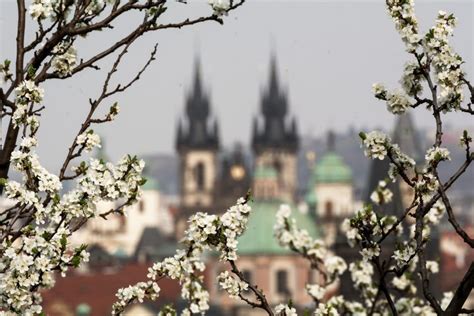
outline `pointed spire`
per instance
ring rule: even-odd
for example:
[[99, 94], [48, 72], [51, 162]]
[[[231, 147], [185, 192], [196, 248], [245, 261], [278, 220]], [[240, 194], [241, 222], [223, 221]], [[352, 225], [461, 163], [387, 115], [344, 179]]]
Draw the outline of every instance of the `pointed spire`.
[[330, 152], [334, 152], [335, 150], [336, 140], [336, 136], [334, 132], [335, 131], [329, 130], [327, 136], [327, 151]]
[[185, 120], [186, 131], [183, 127], [181, 121], [178, 124], [177, 142], [176, 142], [178, 151], [187, 148], [206, 148], [214, 150], [218, 148], [219, 144], [218, 126], [217, 121], [213, 123], [210, 119], [210, 101], [202, 83], [201, 72], [201, 64], [197, 56], [195, 60], [194, 79], [192, 89], [188, 95], [187, 94], [185, 109], [186, 113]]
[[176, 146], [179, 146], [183, 141], [184, 137], [184, 133], [182, 121], [181, 119], [178, 119], [177, 133], [176, 140]]
[[259, 134], [258, 125], [258, 118], [256, 117], [253, 118], [252, 131], [252, 143], [255, 144], [257, 142]]
[[296, 122], [289, 122], [288, 113], [288, 104], [286, 92], [281, 89], [278, 76], [277, 61], [276, 54], [272, 54], [270, 58], [269, 80], [268, 85], [262, 95], [260, 108], [262, 117], [262, 126], [258, 126], [257, 121], [254, 121], [253, 132], [253, 145], [255, 150], [266, 148], [287, 148], [293, 151], [297, 149], [298, 145], [298, 137], [297, 133]]
[[414, 159], [418, 162], [423, 159], [423, 153], [421, 141], [418, 133], [414, 125], [413, 119], [410, 113], [406, 111], [406, 113], [398, 116], [395, 125], [393, 132], [392, 138], [394, 143], [397, 143], [402, 151]]
[[220, 142], [219, 131], [219, 126], [218, 121], [216, 118], [214, 121], [213, 134], [215, 141], [217, 144], [218, 146]]
[[202, 93], [203, 92], [201, 78], [201, 67], [200, 58], [197, 54], [195, 58], [194, 72], [194, 76], [193, 91], [196, 96], [200, 96]]
[[270, 93], [279, 91], [279, 82], [277, 64], [276, 55], [274, 52], [271, 57], [270, 65], [270, 69], [269, 86], [268, 86]]

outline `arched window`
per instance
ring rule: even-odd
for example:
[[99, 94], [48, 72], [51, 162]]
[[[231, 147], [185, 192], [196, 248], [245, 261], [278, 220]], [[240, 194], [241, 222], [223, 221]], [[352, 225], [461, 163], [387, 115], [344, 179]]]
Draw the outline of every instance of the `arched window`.
[[281, 176], [282, 171], [282, 165], [281, 161], [277, 160], [276, 159], [273, 163], [273, 167], [277, 173], [279, 181], [280, 179], [281, 181], [282, 175]]
[[197, 186], [197, 189], [200, 191], [204, 190], [204, 184], [205, 186], [204, 179], [204, 174], [205, 168], [203, 163], [201, 162], [200, 162], [196, 165], [195, 170], [195, 178]]
[[327, 217], [332, 217], [333, 213], [333, 205], [332, 201], [326, 201], [325, 206], [325, 213]]
[[291, 295], [288, 287], [288, 272], [285, 270], [278, 270], [276, 273], [276, 290], [278, 294], [287, 296]]

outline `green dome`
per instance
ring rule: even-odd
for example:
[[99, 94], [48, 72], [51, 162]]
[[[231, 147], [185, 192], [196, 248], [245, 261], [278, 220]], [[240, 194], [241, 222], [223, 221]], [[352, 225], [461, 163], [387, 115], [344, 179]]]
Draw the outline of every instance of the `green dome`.
[[313, 173], [314, 183], [346, 183], [352, 181], [352, 172], [348, 165], [343, 161], [342, 157], [337, 154], [333, 152], [329, 152], [323, 156], [319, 163], [317, 163]]
[[89, 305], [85, 303], [82, 303], [78, 305], [76, 309], [76, 315], [79, 316], [86, 316], [90, 315], [91, 311], [91, 309]]
[[159, 189], [159, 184], [157, 180], [156, 180], [152, 177], [146, 177], [147, 181], [146, 182], [142, 187], [143, 190], [153, 190], [158, 191]]
[[[273, 228], [276, 222], [276, 215], [280, 207], [281, 203], [276, 201], [270, 202], [256, 202], [251, 204], [252, 210], [249, 220], [247, 230], [238, 240], [238, 255], [257, 255], [261, 254], [282, 255], [292, 254], [293, 252], [280, 246], [274, 235]], [[299, 228], [307, 230], [310, 235], [315, 238], [319, 235], [314, 221], [309, 214], [304, 214], [298, 211], [296, 207], [290, 205], [292, 212], [292, 216], [296, 221]]]
[[270, 167], [262, 166], [260, 166], [256, 168], [254, 176], [255, 179], [273, 179], [277, 178], [278, 175], [276, 170], [274, 168]]

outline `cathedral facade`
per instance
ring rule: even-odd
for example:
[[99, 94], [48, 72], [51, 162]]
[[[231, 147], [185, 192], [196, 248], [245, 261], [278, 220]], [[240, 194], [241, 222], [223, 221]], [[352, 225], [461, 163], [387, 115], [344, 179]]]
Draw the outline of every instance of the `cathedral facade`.
[[204, 86], [199, 62], [196, 62], [192, 87], [186, 98], [184, 117], [179, 120], [176, 135], [176, 148], [179, 158], [180, 200], [179, 213], [176, 226], [178, 234], [182, 233], [185, 227], [186, 220], [190, 215], [199, 210], [204, 210], [211, 213], [221, 213], [234, 204], [237, 198], [246, 194], [248, 190], [253, 188], [255, 171], [259, 168], [271, 169], [275, 171], [278, 183], [278, 197], [281, 201], [292, 202], [296, 199], [297, 181], [297, 157], [299, 141], [296, 120], [289, 116], [288, 99], [279, 81], [276, 59], [271, 59], [269, 81], [261, 100], [260, 114], [254, 118], [251, 143], [252, 151], [250, 157], [244, 153], [242, 146], [238, 145], [230, 152], [224, 152], [220, 143], [219, 127], [217, 119], [212, 116], [212, 109], [209, 95]]

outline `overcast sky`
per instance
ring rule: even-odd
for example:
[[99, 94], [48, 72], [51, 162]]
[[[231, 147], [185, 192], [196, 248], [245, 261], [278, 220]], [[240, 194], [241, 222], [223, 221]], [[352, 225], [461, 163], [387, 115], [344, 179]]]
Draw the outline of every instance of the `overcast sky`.
[[[402, 66], [408, 58], [391, 21], [387, 15], [382, 1], [250, 1], [226, 18], [223, 26], [211, 22], [181, 30], [173, 30], [147, 35], [131, 51], [117, 78], [124, 80], [140, 67], [155, 42], [159, 43], [158, 58], [138, 84], [112, 101], [119, 101], [122, 111], [116, 121], [97, 129], [105, 139], [107, 151], [113, 160], [126, 153], [173, 153], [176, 121], [183, 113], [185, 96], [191, 85], [195, 57], [200, 56], [205, 85], [211, 96], [213, 114], [219, 119], [223, 144], [229, 146], [238, 141], [249, 144], [251, 119], [258, 111], [261, 92], [267, 82], [270, 55], [274, 52], [277, 56], [281, 81], [288, 91], [291, 113], [296, 115], [301, 133], [318, 136], [329, 128], [344, 129], [351, 125], [358, 129], [365, 127], [391, 126], [393, 118], [386, 112], [384, 104], [375, 100], [371, 93], [372, 82], [383, 82], [395, 87], [402, 71]], [[96, 96], [105, 73], [89, 71], [71, 80], [51, 82], [46, 86], [45, 110], [39, 136], [41, 159], [47, 167], [56, 169], [88, 109], [87, 98]], [[473, 75], [473, 5], [471, 1], [450, 1], [416, 1], [416, 11], [423, 31], [432, 25], [438, 10], [454, 12], [459, 19], [459, 25], [455, 32], [454, 45], [467, 62], [465, 70]], [[10, 0], [0, 0], [0, 59], [13, 59], [16, 17], [15, 3]], [[134, 24], [133, 19], [120, 22], [116, 31], [85, 40], [78, 48], [78, 56], [86, 56]], [[172, 4], [166, 19], [171, 20], [188, 15], [196, 16], [210, 11], [205, 1], [188, 0], [189, 4]], [[472, 122], [451, 114], [447, 120], [456, 126], [472, 126]], [[417, 124], [431, 127], [429, 117], [416, 113]]]

